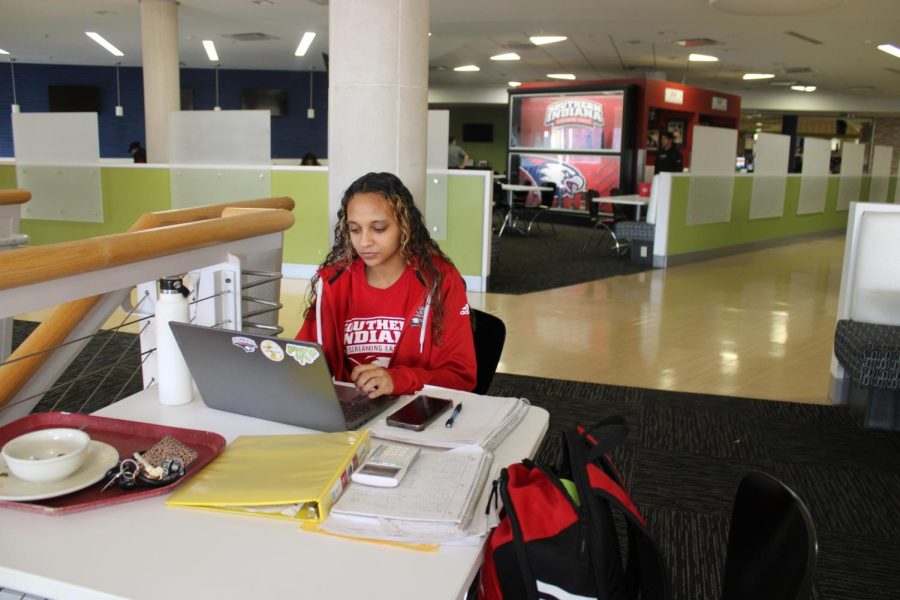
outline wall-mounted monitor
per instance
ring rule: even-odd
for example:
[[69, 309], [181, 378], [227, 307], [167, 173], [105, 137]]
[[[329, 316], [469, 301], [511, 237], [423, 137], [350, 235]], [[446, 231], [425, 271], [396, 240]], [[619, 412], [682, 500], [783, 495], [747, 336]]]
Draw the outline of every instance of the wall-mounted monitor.
[[269, 110], [273, 117], [285, 116], [288, 111], [288, 98], [287, 91], [283, 89], [246, 88], [241, 91], [242, 108], [246, 110]]
[[493, 143], [493, 123], [464, 123], [462, 127], [463, 129], [462, 141], [476, 143]]
[[48, 85], [48, 96], [49, 112], [94, 112], [99, 114], [101, 109], [100, 90], [99, 86], [81, 85]]
[[594, 152], [599, 151], [620, 151], [622, 146], [624, 102], [624, 90], [619, 89], [610, 91], [520, 94], [510, 96], [510, 148], [526, 150], [564, 150]]

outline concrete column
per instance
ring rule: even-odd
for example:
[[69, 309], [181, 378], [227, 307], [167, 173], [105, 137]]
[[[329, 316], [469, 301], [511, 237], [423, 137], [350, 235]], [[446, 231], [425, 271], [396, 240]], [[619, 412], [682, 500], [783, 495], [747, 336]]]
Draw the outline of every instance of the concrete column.
[[370, 171], [394, 172], [408, 187], [424, 213], [426, 162], [429, 0], [331, 0], [329, 7], [329, 99], [328, 144], [330, 221], [333, 225], [342, 194], [352, 181]]
[[142, 36], [142, 51], [145, 127], [147, 158], [150, 163], [168, 163], [168, 113], [180, 109], [179, 51], [178, 42], [177, 2], [173, 0], [140, 0]]

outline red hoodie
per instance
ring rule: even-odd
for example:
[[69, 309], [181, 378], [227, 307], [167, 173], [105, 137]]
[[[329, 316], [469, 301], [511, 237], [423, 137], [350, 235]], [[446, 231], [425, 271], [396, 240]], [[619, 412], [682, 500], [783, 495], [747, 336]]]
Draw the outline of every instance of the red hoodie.
[[[477, 371], [472, 330], [464, 282], [455, 267], [442, 260], [436, 259], [436, 263], [443, 273], [442, 288], [444, 307], [440, 345], [433, 344], [431, 322], [431, 289], [426, 287], [418, 273], [411, 278], [419, 293], [410, 295], [418, 299], [405, 308], [407, 325], [400, 336], [388, 371], [393, 381], [393, 394], [411, 394], [427, 384], [470, 392], [475, 387]], [[316, 311], [307, 317], [296, 337], [300, 341], [315, 341], [323, 347], [329, 367], [336, 380], [350, 382], [350, 373], [346, 364], [343, 339], [344, 323], [351, 315], [347, 315], [350, 290], [354, 277], [364, 277], [364, 269], [354, 268], [353, 264], [339, 272], [331, 265], [319, 269]], [[424, 307], [424, 318], [421, 326], [415, 328], [410, 325], [418, 310]]]

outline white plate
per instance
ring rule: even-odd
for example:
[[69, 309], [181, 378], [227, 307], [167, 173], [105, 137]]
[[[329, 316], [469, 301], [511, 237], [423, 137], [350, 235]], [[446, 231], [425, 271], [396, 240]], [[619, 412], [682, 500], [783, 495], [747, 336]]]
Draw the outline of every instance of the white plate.
[[107, 471], [118, 462], [119, 456], [118, 452], [113, 446], [93, 439], [89, 445], [87, 455], [84, 462], [80, 468], [67, 478], [55, 482], [35, 483], [26, 481], [17, 477], [8, 469], [4, 459], [0, 455], [0, 474], [6, 474], [0, 477], [0, 501], [31, 501], [51, 498], [74, 492], [89, 486], [101, 480]]

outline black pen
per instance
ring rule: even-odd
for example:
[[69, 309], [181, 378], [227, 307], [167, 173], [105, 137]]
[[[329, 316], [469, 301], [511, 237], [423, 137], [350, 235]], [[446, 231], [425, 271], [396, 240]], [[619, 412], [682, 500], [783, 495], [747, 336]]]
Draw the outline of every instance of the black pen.
[[445, 424], [445, 428], [452, 428], [462, 409], [462, 404], [461, 402], [455, 406], [451, 415], [447, 420]]

